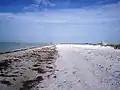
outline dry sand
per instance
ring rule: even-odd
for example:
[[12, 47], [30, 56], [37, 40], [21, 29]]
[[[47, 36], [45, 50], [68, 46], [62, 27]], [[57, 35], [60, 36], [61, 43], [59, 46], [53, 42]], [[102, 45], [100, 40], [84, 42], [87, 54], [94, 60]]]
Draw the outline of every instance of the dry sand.
[[101, 46], [85, 45], [69, 45], [65, 44], [67, 45], [61, 45], [51, 46], [40, 48], [36, 48], [28, 50], [5, 54], [0, 55], [0, 82], [1, 82], [0, 86], [0, 90], [120, 90], [120, 50], [115, 50], [114, 48]]

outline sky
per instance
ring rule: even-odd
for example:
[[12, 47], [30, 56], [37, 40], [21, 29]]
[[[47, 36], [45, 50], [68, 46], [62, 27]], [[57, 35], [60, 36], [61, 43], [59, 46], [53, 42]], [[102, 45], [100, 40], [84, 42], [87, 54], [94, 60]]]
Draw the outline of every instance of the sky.
[[5, 41], [26, 42], [43, 42], [64, 43], [94, 43], [102, 41], [113, 43], [120, 43], [120, 11], [119, 13], [120, 7], [120, 0], [0, 0], [0, 41]]
[[118, 3], [120, 0], [0, 0], [0, 11], [3, 12], [14, 12], [29, 11], [33, 11], [33, 9], [35, 10], [36, 8], [39, 12], [40, 11], [47, 8], [52, 9], [58, 9], [63, 8], [63, 9], [67, 8], [71, 9], [69, 8], [80, 8], [89, 6], [100, 5], [104, 5], [109, 4]]

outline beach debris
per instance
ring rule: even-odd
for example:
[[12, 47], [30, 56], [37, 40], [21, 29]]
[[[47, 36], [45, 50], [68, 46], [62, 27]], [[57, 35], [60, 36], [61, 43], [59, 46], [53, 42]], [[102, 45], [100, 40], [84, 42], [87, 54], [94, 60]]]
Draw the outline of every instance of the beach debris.
[[34, 68], [31, 70], [37, 71], [39, 73], [45, 73], [47, 72], [43, 69], [39, 68]]
[[16, 75], [10, 75], [4, 74], [0, 74], [1, 77], [19, 77]]
[[9, 68], [12, 62], [12, 60], [10, 59], [7, 60], [6, 58], [6, 60], [2, 60], [0, 63], [0, 71], [5, 70], [9, 69], [8, 68], [8, 66]]
[[7, 86], [11, 86], [13, 84], [11, 82], [6, 80], [2, 80], [1, 83], [7, 85]]
[[[2, 81], [0, 81], [0, 84], [7, 84], [6, 90], [8, 90], [7, 87], [10, 87], [11, 85], [16, 86], [18, 86], [14, 88], [18, 88], [20, 90], [29, 90], [34, 87], [35, 87], [42, 82], [41, 81], [45, 78], [48, 78], [55, 70], [55, 66], [53, 65], [55, 62], [57, 55], [57, 51], [55, 47], [51, 46], [49, 47], [37, 48], [23, 50], [20, 51], [10, 52], [2, 54], [0, 56], [4, 58], [0, 58], [0, 77]], [[17, 82], [21, 85], [16, 85], [16, 83]], [[47, 72], [49, 73], [46, 73]], [[42, 76], [39, 76], [40, 75]], [[36, 77], [37, 76], [39, 77]]]
[[36, 87], [34, 86], [38, 84], [43, 80], [44, 80], [42, 76], [38, 76], [38, 77], [32, 80], [23, 81], [23, 87], [19, 89], [22, 90], [29, 90], [34, 87]]

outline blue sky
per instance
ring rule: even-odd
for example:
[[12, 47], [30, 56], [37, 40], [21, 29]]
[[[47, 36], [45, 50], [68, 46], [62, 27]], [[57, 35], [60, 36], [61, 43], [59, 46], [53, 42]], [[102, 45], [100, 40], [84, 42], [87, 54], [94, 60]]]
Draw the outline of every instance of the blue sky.
[[118, 3], [120, 0], [0, 0], [0, 12], [19, 12], [24, 11], [22, 10], [26, 7], [30, 7], [39, 5], [40, 7], [36, 7], [39, 8], [39, 10], [41, 6], [42, 7], [51, 9], [55, 9], [68, 8], [79, 8], [89, 6], [100, 5], [104, 5], [109, 4]]
[[0, 0], [0, 41], [4, 41], [27, 42], [52, 42], [56, 43], [69, 42], [79, 43], [90, 42], [95, 43], [100, 41], [104, 41], [114, 43], [120, 43], [120, 12], [119, 14], [120, 6], [120, 0]]

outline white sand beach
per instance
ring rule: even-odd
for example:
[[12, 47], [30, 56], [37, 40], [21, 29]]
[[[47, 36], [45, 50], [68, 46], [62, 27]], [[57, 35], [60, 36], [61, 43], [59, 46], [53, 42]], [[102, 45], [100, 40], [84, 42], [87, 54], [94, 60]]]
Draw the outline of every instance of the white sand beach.
[[[1, 54], [0, 57], [0, 83], [1, 81], [0, 86], [1, 90], [120, 90], [120, 50], [112, 48], [113, 47], [107, 47], [96, 45], [84, 45], [64, 44], [58, 44], [60, 45], [56, 45], [56, 47], [52, 46], [42, 48], [38, 48], [22, 51], [6, 54]], [[8, 62], [7, 64], [2, 62], [3, 61]]]

